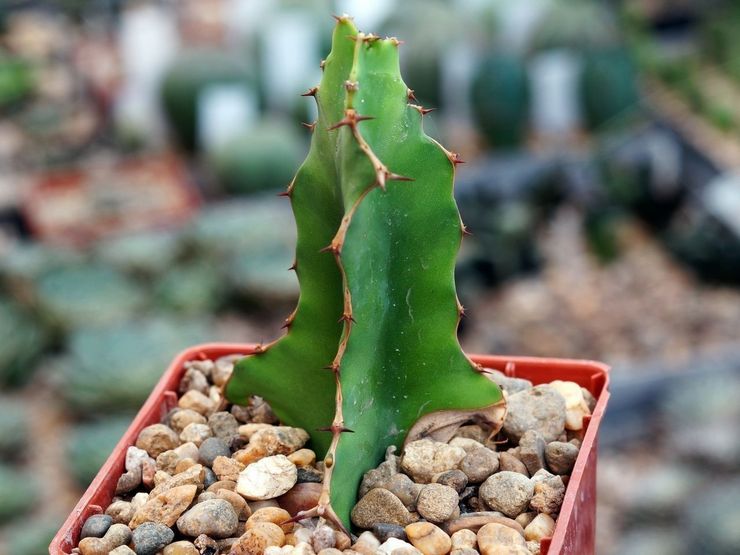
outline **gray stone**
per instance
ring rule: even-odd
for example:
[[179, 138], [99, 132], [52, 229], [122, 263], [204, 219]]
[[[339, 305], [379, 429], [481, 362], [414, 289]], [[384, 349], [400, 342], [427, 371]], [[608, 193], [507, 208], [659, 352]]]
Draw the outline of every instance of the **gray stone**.
[[573, 468], [579, 453], [579, 448], [575, 445], [571, 443], [557, 442], [550, 442], [545, 449], [545, 458], [548, 467], [554, 474], [565, 475], [570, 474]]
[[182, 515], [177, 521], [177, 528], [183, 534], [190, 537], [197, 537], [203, 534], [213, 538], [220, 539], [230, 537], [236, 533], [239, 523], [238, 516], [232, 506], [228, 501], [219, 498], [198, 503]]
[[437, 474], [433, 477], [433, 482], [451, 487], [456, 490], [459, 495], [466, 487], [468, 483], [468, 477], [462, 470], [455, 469]]
[[488, 369], [487, 377], [490, 379], [510, 395], [533, 388], [533, 385], [531, 381], [522, 378], [510, 377], [506, 376], [504, 373], [494, 369]]
[[215, 437], [211, 437], [204, 440], [199, 447], [199, 459], [201, 463], [211, 468], [216, 457], [221, 456], [231, 457], [231, 452], [228, 443], [223, 439]]
[[376, 523], [372, 528], [372, 532], [379, 542], [383, 543], [387, 541], [388, 539], [393, 538], [399, 539], [403, 541], [407, 541], [407, 538], [404, 527], [395, 524], [385, 523]]
[[435, 474], [457, 468], [460, 463], [467, 453], [462, 448], [426, 439], [410, 442], [405, 448], [401, 461], [401, 469], [417, 483], [429, 483]]
[[81, 530], [80, 539], [91, 537], [102, 538], [113, 523], [113, 518], [106, 514], [96, 514], [88, 518], [85, 522]]
[[457, 510], [459, 515], [458, 502], [458, 494], [453, 488], [440, 484], [432, 483], [424, 486], [422, 488], [417, 501], [417, 511], [422, 517], [428, 521], [438, 523], [444, 522], [455, 516]]
[[321, 483], [323, 480], [323, 473], [322, 473], [316, 469], [309, 467], [297, 467], [297, 482], [300, 483]]
[[394, 475], [384, 483], [381, 487], [388, 490], [401, 500], [410, 511], [415, 510], [417, 500], [421, 487], [420, 485], [415, 483], [407, 476], [399, 473]]
[[506, 452], [501, 452], [499, 456], [500, 465], [499, 469], [502, 471], [510, 471], [519, 473], [527, 477], [530, 476], [526, 466], [513, 454]]
[[230, 412], [216, 412], [208, 417], [208, 424], [214, 436], [225, 440], [230, 441], [232, 437], [238, 435], [239, 423], [235, 417]]
[[405, 526], [412, 522], [411, 515], [402, 502], [394, 495], [389, 491], [382, 488], [376, 488], [371, 490], [363, 497], [359, 501], [352, 510], [351, 515], [352, 523], [359, 528], [366, 529], [370, 529], [377, 523], [387, 523]]
[[379, 487], [383, 487], [387, 480], [399, 473], [399, 462], [397, 456], [391, 454], [391, 458], [386, 458], [377, 468], [369, 470], [363, 477], [359, 490], [359, 496], [362, 497], [372, 489]]
[[491, 476], [480, 486], [479, 495], [486, 505], [495, 511], [498, 511], [513, 519], [527, 508], [534, 492], [534, 484], [531, 480], [519, 473], [507, 471], [503, 471]]
[[481, 483], [498, 470], [499, 466], [499, 454], [485, 447], [481, 447], [475, 449], [469, 450], [460, 463], [459, 469], [467, 476], [469, 483]]
[[136, 528], [133, 532], [133, 548], [137, 555], [154, 555], [174, 540], [174, 532], [168, 527], [162, 524], [151, 522], [145, 522]]
[[544, 454], [546, 443], [541, 434], [537, 431], [533, 430], [529, 430], [522, 435], [519, 442], [519, 458], [526, 467], [531, 476], [539, 470], [545, 467], [545, 459]]
[[535, 430], [541, 433], [546, 442], [555, 441], [565, 431], [565, 424], [566, 410], [564, 397], [552, 386], [545, 384], [508, 396], [507, 405], [507, 414], [503, 426], [503, 431], [514, 443], [518, 443], [523, 434], [530, 430]]

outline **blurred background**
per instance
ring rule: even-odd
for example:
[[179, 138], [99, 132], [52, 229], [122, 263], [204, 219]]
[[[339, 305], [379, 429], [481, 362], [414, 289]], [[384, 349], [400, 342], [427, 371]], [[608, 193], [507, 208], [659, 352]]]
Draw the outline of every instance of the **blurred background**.
[[459, 293], [468, 311], [460, 334], [467, 351], [599, 359], [613, 365], [612, 399], [601, 435], [598, 505], [598, 554], [660, 555], [740, 553], [740, 243], [740, 0], [380, 0], [161, 0], [1, 0], [0, 5], [0, 537], [0, 553], [40, 555], [176, 351], [200, 341], [257, 341], [273, 339], [296, 300], [297, 286], [290, 267], [294, 232], [288, 203], [274, 194], [284, 189], [307, 150], [310, 133], [299, 124], [315, 119], [313, 102], [298, 96], [320, 79], [319, 61], [328, 53], [333, 13], [351, 13], [361, 29], [406, 40], [401, 50], [404, 77], [422, 104], [438, 110], [425, 119], [426, 131], [463, 156], [456, 186], [457, 200], [471, 235], [462, 245], [457, 271]]

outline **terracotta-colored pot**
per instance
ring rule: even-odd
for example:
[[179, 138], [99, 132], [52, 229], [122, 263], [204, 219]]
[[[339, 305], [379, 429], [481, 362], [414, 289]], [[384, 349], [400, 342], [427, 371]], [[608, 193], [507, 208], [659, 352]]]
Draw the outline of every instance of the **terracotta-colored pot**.
[[[541, 555], [592, 555], [595, 550], [596, 471], [598, 429], [608, 401], [608, 366], [597, 362], [576, 360], [474, 355], [472, 359], [486, 367], [500, 370], [511, 376], [526, 378], [536, 384], [559, 380], [574, 381], [589, 390], [597, 400], [593, 414], [585, 419], [585, 433], [579, 455], [569, 480], [564, 500], [553, 537], [541, 541]], [[177, 389], [186, 361], [198, 359], [214, 359], [231, 354], [250, 354], [255, 346], [247, 344], [207, 344], [186, 349], [175, 358], [156, 386], [132, 423], [50, 544], [49, 551], [51, 555], [69, 554], [78, 541], [82, 526], [89, 516], [103, 512], [113, 498], [117, 481], [124, 469], [125, 455], [128, 447], [134, 444], [139, 433], [144, 427], [159, 422], [177, 403]]]

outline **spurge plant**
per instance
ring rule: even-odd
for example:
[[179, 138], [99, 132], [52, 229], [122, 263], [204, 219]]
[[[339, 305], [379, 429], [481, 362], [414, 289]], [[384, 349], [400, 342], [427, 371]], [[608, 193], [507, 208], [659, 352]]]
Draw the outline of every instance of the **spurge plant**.
[[329, 57], [324, 61], [321, 84], [305, 93], [314, 97], [319, 107], [309, 154], [284, 194], [290, 199], [297, 226], [295, 270], [301, 285], [297, 309], [286, 319], [287, 334], [240, 361], [225, 391], [232, 402], [245, 404], [250, 394], [265, 397], [283, 423], [309, 430], [316, 453], [324, 455], [324, 483], [318, 506], [297, 516], [323, 516], [340, 526], [347, 523], [362, 474], [380, 461], [387, 446], [423, 436], [450, 437], [461, 423], [477, 419], [497, 430], [505, 413], [501, 391], [460, 348], [456, 330], [464, 311], [455, 294], [454, 261], [464, 230], [453, 196], [453, 177], [460, 158], [423, 133], [422, 120], [428, 110], [416, 104], [413, 92], [404, 84], [399, 71], [399, 40], [360, 33], [347, 16], [338, 18]]

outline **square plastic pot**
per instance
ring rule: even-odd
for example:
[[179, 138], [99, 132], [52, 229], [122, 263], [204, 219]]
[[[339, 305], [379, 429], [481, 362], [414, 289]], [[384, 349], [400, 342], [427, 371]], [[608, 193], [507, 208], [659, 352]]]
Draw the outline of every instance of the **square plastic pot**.
[[[597, 400], [592, 416], [584, 418], [585, 433], [580, 451], [568, 484], [565, 497], [553, 537], [541, 540], [541, 555], [587, 555], [595, 552], [596, 470], [598, 429], [608, 401], [608, 366], [592, 361], [522, 357], [491, 356], [473, 355], [472, 359], [488, 368], [498, 369], [510, 376], [525, 378], [536, 384], [558, 380], [573, 381], [589, 390]], [[140, 431], [146, 426], [160, 422], [169, 411], [177, 405], [177, 388], [184, 371], [184, 363], [191, 360], [215, 359], [230, 354], [251, 354], [255, 346], [246, 344], [207, 344], [186, 349], [175, 358], [154, 389], [132, 423], [50, 544], [49, 553], [53, 555], [69, 554], [78, 541], [82, 526], [89, 516], [103, 512], [113, 498], [118, 478], [124, 470], [125, 455], [128, 447], [134, 445]]]

